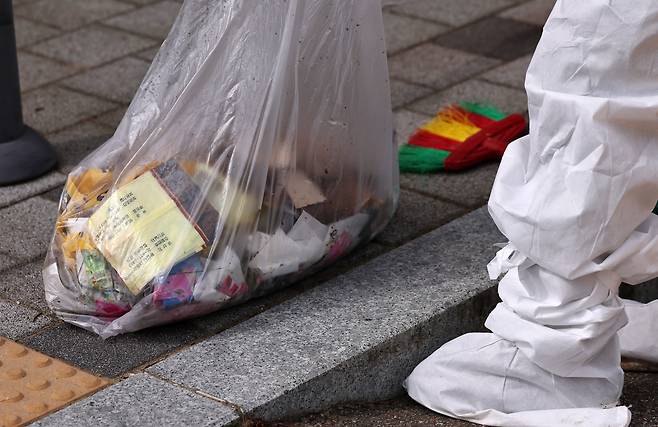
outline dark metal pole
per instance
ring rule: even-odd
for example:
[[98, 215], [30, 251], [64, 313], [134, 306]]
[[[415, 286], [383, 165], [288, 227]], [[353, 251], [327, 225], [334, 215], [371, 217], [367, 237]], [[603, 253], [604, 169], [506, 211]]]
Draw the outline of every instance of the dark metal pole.
[[56, 158], [54, 150], [45, 139], [23, 123], [17, 57], [12, 6], [12, 0], [0, 0], [0, 185], [4, 185], [33, 179], [53, 169], [56, 163]]

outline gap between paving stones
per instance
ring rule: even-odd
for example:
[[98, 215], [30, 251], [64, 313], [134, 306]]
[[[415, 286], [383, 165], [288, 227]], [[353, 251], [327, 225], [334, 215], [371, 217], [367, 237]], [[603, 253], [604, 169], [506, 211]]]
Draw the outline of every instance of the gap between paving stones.
[[[432, 90], [432, 92], [426, 95], [421, 96], [398, 107], [393, 112], [406, 109], [413, 111], [409, 107], [413, 104], [423, 99], [431, 97], [440, 93], [446, 92], [454, 87], [476, 80], [482, 80], [489, 84], [515, 90], [521, 92], [526, 92], [523, 90], [512, 86], [486, 80], [483, 76], [493, 70], [513, 62], [514, 61], [502, 61], [497, 65], [472, 74], [468, 74], [468, 77], [450, 84], [444, 88], [437, 90], [437, 89], [422, 83], [409, 80], [399, 76], [394, 77], [395, 79], [404, 83], [420, 86]], [[440, 108], [445, 107], [442, 105], [437, 105], [437, 114]]]
[[[225, 399], [222, 399], [211, 394], [198, 389], [190, 388], [183, 384], [176, 383], [165, 377], [163, 377], [155, 373], [146, 371], [138, 372], [140, 373], [151, 376], [159, 380], [170, 384], [177, 387], [181, 388], [205, 398], [209, 399], [229, 408], [235, 412], [236, 416], [240, 418], [241, 420], [246, 418], [247, 415], [244, 410], [241, 406], [235, 403], [229, 401]], [[132, 375], [139, 374], [136, 373]]]
[[[510, 4], [491, 11], [479, 17], [459, 25], [453, 25], [446, 22], [434, 19], [431, 19], [402, 12], [396, 9], [396, 6], [404, 6], [404, 3], [409, 3], [413, 1], [411, 0], [400, 1], [398, 4], [392, 4], [384, 6], [384, 10], [389, 13], [405, 17], [407, 17], [433, 23], [437, 23], [451, 28], [442, 34], [447, 34], [459, 30], [487, 19], [493, 16], [498, 16], [508, 11], [517, 7], [521, 4], [529, 2], [529, 0], [517, 0]], [[512, 18], [506, 18], [509, 19], [516, 20]]]

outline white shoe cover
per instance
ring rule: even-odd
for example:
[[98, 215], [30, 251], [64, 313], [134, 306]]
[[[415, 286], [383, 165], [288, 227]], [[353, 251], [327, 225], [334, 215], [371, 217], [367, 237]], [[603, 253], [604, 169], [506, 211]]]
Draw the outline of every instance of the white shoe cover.
[[619, 332], [621, 351], [622, 356], [651, 362], [658, 363], [658, 300], [647, 304], [643, 304], [638, 302], [627, 300], [623, 300], [627, 316], [629, 320], [627, 325]]
[[518, 426], [627, 426], [630, 420], [630, 413], [626, 407], [615, 407], [621, 394], [623, 382], [617, 333], [626, 321], [622, 304], [608, 286], [618, 286], [595, 273], [575, 282], [559, 277], [534, 264], [508, 246], [499, 252], [499, 256], [489, 265], [493, 274], [509, 269], [498, 287], [502, 301], [490, 315], [486, 323], [492, 334], [467, 334], [444, 345], [419, 365], [404, 383], [409, 395], [424, 406], [443, 414], [487, 425]]
[[419, 403], [439, 413], [457, 418], [492, 426], [589, 426], [627, 426], [630, 422], [630, 413], [626, 407], [602, 408], [608, 405], [614, 406], [619, 394], [619, 387], [603, 379], [558, 377], [540, 368], [527, 359], [514, 345], [491, 334], [478, 333], [465, 335], [446, 344], [417, 366], [404, 384], [410, 396]]

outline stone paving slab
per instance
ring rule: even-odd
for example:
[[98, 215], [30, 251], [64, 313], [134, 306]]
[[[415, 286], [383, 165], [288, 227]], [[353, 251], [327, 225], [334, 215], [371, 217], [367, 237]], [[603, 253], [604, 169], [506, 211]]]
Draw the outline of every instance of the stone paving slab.
[[525, 77], [532, 57], [532, 55], [527, 55], [510, 62], [506, 63], [482, 75], [481, 79], [495, 83], [505, 85], [519, 89], [524, 90]]
[[0, 241], [0, 252], [22, 260], [30, 260], [45, 253], [52, 237], [57, 211], [57, 204], [41, 198], [31, 198], [0, 210], [0, 216], [2, 220], [0, 224], [0, 233], [3, 237]]
[[488, 163], [463, 172], [440, 172], [431, 175], [401, 174], [401, 187], [416, 192], [473, 207], [479, 207], [487, 203], [498, 168], [498, 163]]
[[534, 52], [542, 31], [541, 26], [493, 16], [436, 38], [434, 42], [446, 47], [507, 61], [513, 60], [521, 56]]
[[131, 34], [115, 29], [94, 24], [74, 32], [69, 33], [29, 47], [30, 51], [64, 62], [83, 67], [91, 67], [100, 65], [132, 53], [138, 52], [157, 44], [159, 42], [144, 37]]
[[386, 38], [387, 53], [392, 55], [400, 51], [429, 40], [449, 30], [449, 26], [401, 15], [385, 12], [383, 16]]
[[162, 40], [166, 37], [177, 15], [181, 5], [180, 3], [166, 0], [152, 4], [134, 11], [126, 13], [108, 20], [104, 21], [107, 25]]
[[498, 60], [475, 55], [457, 50], [447, 48], [430, 43], [426, 43], [405, 51], [389, 59], [389, 66], [391, 77], [400, 79], [411, 83], [415, 83], [432, 87], [436, 89], [442, 89], [464, 80], [500, 64]]
[[54, 327], [21, 341], [26, 345], [38, 351], [60, 359], [96, 374], [112, 378], [133, 370], [144, 364], [148, 363], [183, 345], [207, 335], [206, 331], [197, 327], [189, 322], [181, 322], [124, 335], [108, 340], [104, 340], [92, 333], [75, 326], [60, 322]]
[[400, 204], [405, 207], [398, 210], [388, 226], [376, 239], [376, 241], [393, 246], [398, 246], [405, 242], [412, 240], [458, 217], [467, 213], [467, 209], [452, 203], [434, 199], [403, 189], [400, 193]]
[[488, 280], [485, 265], [495, 253], [494, 244], [502, 239], [484, 210], [478, 210], [318, 287], [176, 354], [151, 367], [147, 371], [188, 388], [204, 392], [237, 405], [255, 417], [271, 419], [319, 409], [365, 396], [369, 399], [386, 398], [400, 393], [402, 380], [416, 364], [442, 343], [463, 332], [480, 329], [483, 316], [495, 303], [494, 283]]
[[38, 194], [46, 192], [61, 185], [65, 182], [66, 178], [65, 176], [57, 172], [51, 172], [32, 181], [14, 185], [6, 186], [0, 186], [0, 209], [14, 204]]
[[519, 21], [541, 26], [543, 26], [554, 6], [556, 0], [533, 0], [520, 4], [520, 5], [507, 10], [501, 14], [502, 17], [509, 18]]
[[[48, 138], [55, 149], [58, 159], [58, 170], [63, 173], [68, 173], [84, 159], [89, 154], [94, 150], [99, 147], [113, 135], [114, 131], [112, 128], [92, 121], [88, 121], [55, 133], [49, 134]], [[59, 195], [56, 200], [59, 201]]]
[[0, 254], [0, 273], [4, 271], [19, 265], [23, 263], [18, 259], [5, 254]]
[[56, 81], [73, 74], [78, 71], [75, 67], [57, 62], [50, 59], [38, 56], [25, 52], [21, 52], [18, 59], [20, 74], [20, 84], [21, 90], [26, 91], [30, 90], [48, 83]]
[[397, 1], [401, 5], [391, 8], [395, 12], [425, 19], [430, 19], [440, 23], [443, 23], [455, 26], [460, 26], [476, 20], [480, 18], [504, 9], [515, 4], [518, 0], [423, 0], [413, 0], [411, 1]]
[[234, 411], [228, 406], [167, 383], [147, 374], [138, 374], [109, 387], [31, 425], [36, 426], [76, 427], [89, 424], [93, 419], [93, 425], [98, 427], [131, 426], [159, 426], [178, 425], [199, 426], [222, 425], [238, 418]]
[[[106, 65], [83, 73], [65, 80], [61, 84], [64, 86], [107, 99], [124, 104], [129, 104], [151, 63], [140, 59], [131, 57], [127, 57]], [[114, 78], [119, 74], [123, 79]]]
[[16, 16], [14, 21], [16, 42], [18, 47], [20, 48], [28, 46], [32, 44], [59, 34], [59, 31], [51, 27], [18, 17]]
[[44, 133], [51, 133], [62, 129], [84, 120], [117, 108], [117, 104], [57, 86], [49, 86], [34, 90], [23, 97], [23, 113], [25, 123]]
[[433, 116], [443, 107], [462, 101], [489, 103], [508, 113], [519, 113], [524, 114], [527, 110], [527, 96], [525, 91], [495, 84], [479, 80], [469, 80], [444, 91], [433, 94], [419, 100], [407, 106], [407, 109], [424, 114]]
[[40, 0], [22, 4], [15, 8], [14, 12], [16, 16], [21, 16], [35, 20], [44, 23], [62, 30], [72, 30], [93, 22], [124, 12], [133, 8], [130, 4], [114, 0]]
[[242, 304], [191, 320], [193, 324], [207, 331], [208, 336], [216, 334], [270, 309], [282, 303], [290, 300], [305, 292], [318, 286], [323, 286], [332, 279], [383, 254], [387, 252], [392, 248], [382, 244], [371, 242], [357, 249], [352, 253], [332, 266], [309, 277], [297, 283], [270, 294], [254, 299]]
[[43, 285], [41, 273], [43, 265], [43, 260], [39, 256], [39, 260], [20, 264], [14, 267], [2, 272], [2, 280], [0, 280], [0, 297], [11, 302], [17, 303], [23, 306], [32, 308], [46, 314], [51, 314], [45, 300], [45, 293]]
[[43, 327], [52, 322], [52, 319], [43, 315], [39, 311], [12, 303], [0, 299], [0, 335], [15, 340], [19, 339]]
[[391, 93], [391, 101], [394, 109], [400, 108], [409, 103], [434, 92], [432, 88], [415, 84], [408, 83], [397, 79], [391, 79], [390, 83]]

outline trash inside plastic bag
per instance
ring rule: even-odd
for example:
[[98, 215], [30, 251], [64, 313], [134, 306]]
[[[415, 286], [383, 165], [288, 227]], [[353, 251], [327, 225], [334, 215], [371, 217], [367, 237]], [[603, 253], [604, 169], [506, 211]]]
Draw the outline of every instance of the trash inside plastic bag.
[[330, 2], [319, 0], [280, 0], [267, 2], [187, 0], [114, 136], [70, 173], [60, 203], [55, 232], [43, 272], [48, 304], [60, 318], [107, 337], [214, 311], [289, 284], [332, 263], [381, 231], [394, 213], [398, 196], [398, 180], [381, 9], [379, 0]]

